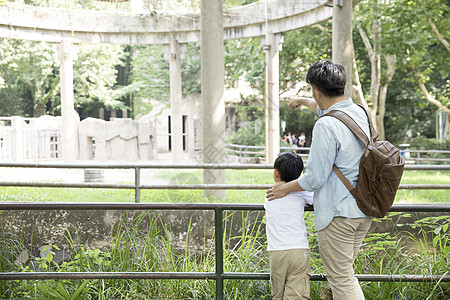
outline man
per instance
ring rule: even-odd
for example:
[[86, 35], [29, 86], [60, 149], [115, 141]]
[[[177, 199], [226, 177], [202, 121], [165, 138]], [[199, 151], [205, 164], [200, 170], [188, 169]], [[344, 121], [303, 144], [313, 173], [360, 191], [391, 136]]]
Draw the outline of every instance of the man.
[[[372, 219], [364, 214], [358, 207], [355, 199], [333, 171], [333, 163], [337, 166], [355, 187], [359, 173], [359, 163], [365, 149], [363, 145], [344, 123], [333, 117], [322, 117], [314, 125], [312, 142], [306, 170], [298, 179], [288, 182], [279, 182], [266, 192], [268, 201], [283, 197], [289, 193], [304, 190], [314, 192], [315, 227], [318, 232], [319, 249], [327, 278], [333, 293], [333, 299], [365, 299], [357, 279], [354, 276], [353, 264], [365, 236], [371, 224]], [[370, 136], [368, 121], [366, 114], [362, 108], [352, 102], [351, 98], [345, 98], [344, 93], [346, 81], [345, 71], [343, 67], [325, 60], [321, 60], [313, 64], [308, 70], [306, 80], [311, 85], [313, 99], [307, 98], [293, 98], [289, 104], [292, 108], [304, 105], [314, 111], [320, 116], [332, 110], [340, 110], [345, 112], [353, 118], [361, 127], [366, 134]]]

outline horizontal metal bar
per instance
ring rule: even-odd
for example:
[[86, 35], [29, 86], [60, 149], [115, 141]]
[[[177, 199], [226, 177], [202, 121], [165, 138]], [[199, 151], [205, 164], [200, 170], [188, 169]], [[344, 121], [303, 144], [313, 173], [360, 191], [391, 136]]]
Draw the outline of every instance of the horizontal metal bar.
[[[11, 272], [9, 273], [0, 273], [0, 280], [40, 280], [63, 279], [70, 279], [74, 280], [87, 279], [198, 279], [216, 279], [216, 274], [212, 272], [27, 272]], [[370, 274], [354, 274], [359, 281], [394, 282], [450, 282], [450, 275], [392, 275]], [[223, 279], [236, 280], [270, 280], [270, 273], [222, 273]], [[310, 278], [311, 281], [326, 281], [326, 275], [322, 274], [313, 274]]]
[[135, 189], [135, 184], [116, 184], [94, 183], [72, 183], [50, 182], [23, 182], [17, 181], [15, 182], [0, 182], [0, 186], [4, 186], [27, 187], [36, 187], [59, 188], [99, 188], [120, 189]]
[[272, 169], [274, 165], [258, 164], [144, 164], [146, 163], [138, 164], [100, 163], [79, 164], [75, 163], [66, 164], [68, 163], [28, 163], [6, 162], [1, 162], [0, 167], [23, 168], [56, 168], [79, 169], [131, 169], [135, 168], [166, 169]]
[[399, 187], [399, 189], [450, 189], [450, 184], [400, 184]]
[[[238, 189], [259, 190], [265, 190], [273, 187], [273, 184], [179, 184], [175, 185], [171, 184], [151, 185], [144, 185], [140, 185], [142, 189], [202, 189], [206, 190], [215, 189]], [[449, 187], [450, 189], [450, 184]]]
[[[236, 189], [259, 190], [265, 190], [273, 187], [273, 184], [180, 184], [176, 185], [170, 184], [161, 184], [159, 185], [141, 185], [140, 188], [145, 189], [202, 189], [206, 190], [213, 189]], [[398, 189], [450, 189], [450, 184], [400, 184]]]
[[435, 203], [407, 204], [394, 204], [389, 210], [389, 212], [450, 212], [450, 202], [446, 202], [442, 203]]
[[105, 203], [101, 202], [77, 203], [27, 202], [0, 202], [0, 210], [213, 210], [216, 208], [221, 208], [229, 210], [264, 210], [264, 206], [259, 204], [232, 204], [210, 203]]
[[[95, 183], [72, 183], [50, 182], [32, 182], [10, 181], [0, 181], [0, 186], [27, 187], [36, 187], [59, 188], [97, 188], [120, 189], [134, 189], [137, 187], [133, 184], [117, 184]], [[219, 189], [226, 190], [230, 189], [263, 190], [271, 188], [274, 184], [180, 184], [176, 185], [172, 184], [145, 185], [139, 185], [139, 189], [199, 189], [206, 190]], [[400, 184], [398, 189], [450, 189], [450, 184]]]
[[444, 282], [450, 282], [450, 275], [392, 275], [370, 274], [359, 274], [354, 276], [360, 281], [366, 281], [389, 282], [439, 282], [437, 281]]
[[30, 273], [22, 272], [14, 272], [10, 273], [0, 273], [0, 280], [20, 280], [18, 279], [28, 280], [63, 279], [71, 279], [75, 280], [80, 279], [215, 279], [216, 274], [212, 272], [28, 272]]
[[[372, 274], [355, 274], [355, 277], [360, 281], [367, 281], [390, 282], [435, 282], [439, 281], [444, 282], [450, 282], [450, 275], [394, 275]], [[270, 273], [224, 273], [223, 278], [226, 279], [236, 279], [243, 280], [247, 279], [260, 280], [270, 280]], [[310, 278], [311, 281], [327, 281], [326, 275], [322, 274], [313, 274]]]
[[[0, 168], [4, 167], [17, 168], [53, 168], [76, 169], [131, 169], [135, 168], [150, 169], [273, 169], [273, 165], [269, 164], [150, 164], [140, 163], [142, 164], [96, 163], [83, 164], [73, 163], [69, 164], [65, 163], [28, 163], [6, 162], [0, 162]], [[450, 170], [450, 165], [405, 165], [405, 170]]]
[[[0, 202], [0, 210], [213, 210], [216, 208], [220, 208], [224, 210], [264, 210], [264, 204], [243, 204], [221, 203], [112, 203], [96, 202], [82, 203], [78, 202], [74, 203], [32, 202]], [[443, 203], [401, 204], [395, 204], [390, 208], [389, 212], [450, 212], [450, 201]], [[306, 205], [304, 211], [314, 211], [312, 206]]]
[[406, 149], [401, 149], [400, 151], [403, 153], [411, 152], [412, 153], [437, 153], [450, 154], [450, 151], [446, 150], [424, 150]]

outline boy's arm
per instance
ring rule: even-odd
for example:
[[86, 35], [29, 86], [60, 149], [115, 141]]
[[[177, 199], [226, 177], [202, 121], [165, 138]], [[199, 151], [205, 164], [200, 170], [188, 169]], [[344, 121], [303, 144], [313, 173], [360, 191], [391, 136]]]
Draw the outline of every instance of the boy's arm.
[[303, 191], [305, 190], [298, 184], [298, 181], [299, 180], [295, 179], [287, 183], [283, 181], [281, 181], [275, 184], [272, 188], [267, 190], [266, 195], [266, 197], [269, 201], [281, 198], [292, 192]]
[[296, 108], [300, 107], [302, 105], [306, 106], [308, 108], [315, 113], [317, 113], [317, 105], [316, 101], [312, 98], [300, 97], [290, 97], [289, 107]]
[[305, 200], [305, 204], [308, 205], [314, 206], [313, 205], [313, 192], [310, 192], [306, 191], [302, 193], [303, 199]]

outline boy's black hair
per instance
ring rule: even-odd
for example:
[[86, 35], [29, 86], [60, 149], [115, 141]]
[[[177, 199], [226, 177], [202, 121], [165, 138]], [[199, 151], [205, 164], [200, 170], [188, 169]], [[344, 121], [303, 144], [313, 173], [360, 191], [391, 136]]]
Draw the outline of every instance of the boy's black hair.
[[274, 167], [279, 173], [281, 180], [288, 182], [298, 178], [302, 172], [304, 167], [303, 161], [301, 157], [297, 154], [292, 152], [282, 152], [277, 158], [274, 163]]
[[346, 73], [344, 67], [326, 60], [320, 60], [311, 65], [307, 72], [306, 79], [307, 83], [311, 84], [313, 88], [320, 90], [324, 94], [329, 97], [333, 97], [340, 96], [344, 95], [344, 93], [346, 82]]

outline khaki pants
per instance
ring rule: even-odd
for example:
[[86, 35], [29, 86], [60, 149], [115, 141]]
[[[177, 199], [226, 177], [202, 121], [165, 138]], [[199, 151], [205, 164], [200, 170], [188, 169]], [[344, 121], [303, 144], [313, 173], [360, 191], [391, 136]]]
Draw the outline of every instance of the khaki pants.
[[357, 279], [354, 275], [353, 265], [364, 238], [371, 225], [372, 218], [358, 218], [354, 219], [339, 217], [335, 217], [329, 225], [324, 229], [318, 232], [318, 241], [320, 254], [327, 278], [333, 294], [333, 299], [338, 300], [361, 300], [365, 298]]
[[292, 250], [272, 251], [269, 252], [270, 273], [270, 278], [272, 286], [272, 292], [273, 300], [307, 299], [309, 299], [310, 293], [310, 260], [309, 249], [290, 249]]

